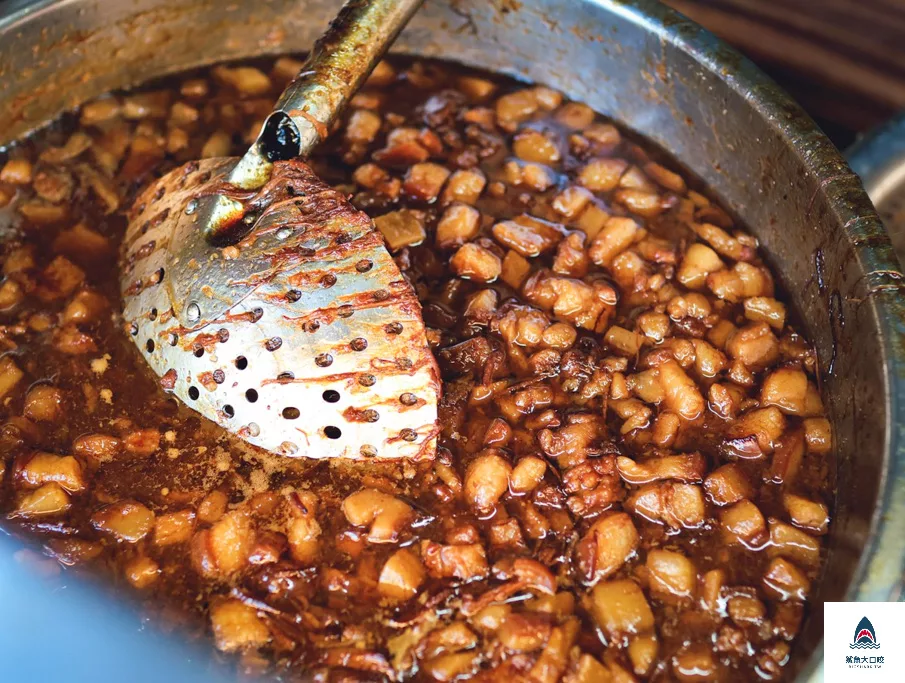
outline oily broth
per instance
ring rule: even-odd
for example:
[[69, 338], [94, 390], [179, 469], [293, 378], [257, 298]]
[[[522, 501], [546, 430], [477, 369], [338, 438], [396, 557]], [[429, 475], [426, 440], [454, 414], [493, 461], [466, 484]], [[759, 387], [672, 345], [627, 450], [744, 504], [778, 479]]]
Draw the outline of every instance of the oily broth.
[[[326, 680], [533, 676], [552, 669], [552, 680], [598, 680], [604, 671], [627, 680], [671, 680], [692, 666], [727, 680], [780, 679], [823, 555], [819, 534], [803, 529], [831, 502], [825, 421], [811, 394], [795, 393], [803, 374], [807, 389], [816, 383], [814, 351], [787, 325], [751, 339], [708, 343], [720, 322], [751, 329], [742, 300], [762, 297], [766, 312], [776, 311], [771, 284], [751, 238], [739, 238], [731, 217], [668, 170], [676, 166], [577, 105], [563, 105], [555, 93], [438, 62], [395, 61], [381, 68], [310, 164], [325, 181], [344, 189], [394, 243], [402, 211], [422, 227], [424, 242], [394, 249], [397, 261], [419, 295], [444, 378], [441, 446], [436, 463], [360, 464], [285, 459], [250, 448], [165, 394], [120, 325], [116, 253], [125, 226], [121, 211], [141, 185], [202, 154], [241, 154], [295, 65], [260, 61], [253, 65], [271, 84], [265, 93], [252, 90], [252, 72], [207, 69], [94, 102], [11, 149], [7, 158], [31, 164], [31, 178], [0, 176], [0, 192], [23, 219], [3, 251], [7, 289], [2, 342], [21, 377], [6, 391], [1, 436], [4, 527], [43, 539], [48, 554], [88, 571], [102, 571], [163, 617], [237, 655], [242, 669], [294, 677], [307, 670]], [[725, 272], [741, 261], [760, 274], [761, 287], [733, 294], [736, 282], [684, 286], [675, 280], [692, 244], [710, 244], [689, 228], [689, 221], [721, 226], [740, 259], [721, 257]], [[609, 257], [589, 255], [606, 215], [634, 219], [649, 235], [632, 237]], [[104, 173], [120, 201], [113, 211], [87, 180], [80, 163]], [[738, 426], [766, 405], [783, 405], [781, 428], [770, 437], [769, 425]], [[51, 164], [45, 152], [66, 146], [76, 132], [88, 135], [92, 144], [74, 158]], [[437, 231], [456, 181], [461, 211], [445, 226], [453, 246], [437, 248]], [[381, 539], [371, 523], [351, 523], [372, 506], [392, 509]], [[646, 337], [635, 354], [605, 336], [614, 326]], [[104, 302], [80, 320], [71, 310], [86, 287]], [[627, 614], [607, 617], [613, 589], [629, 591]], [[702, 376], [688, 353], [723, 362], [714, 379]], [[52, 267], [61, 256], [82, 272], [73, 288]], [[634, 483], [621, 458], [647, 464], [650, 483]], [[41, 490], [69, 507], [35, 515]], [[584, 302], [579, 308], [550, 304], [549, 287]], [[585, 240], [555, 266], [561, 243], [583, 233]], [[409, 599], [386, 587], [389, 561], [399, 564], [397, 583]], [[102, 239], [60, 239], [78, 223]], [[493, 226], [526, 214], [542, 220], [495, 230]], [[702, 404], [696, 419], [657, 418]], [[509, 257], [550, 240], [538, 257]], [[522, 261], [543, 278], [516, 277]], [[761, 344], [774, 356], [755, 370]], [[595, 158], [609, 160], [597, 174], [586, 171]], [[764, 382], [782, 368], [770, 392], [763, 401]], [[35, 452], [74, 457], [72, 461], [35, 458]], [[681, 457], [663, 477], [664, 455]], [[645, 623], [634, 636], [625, 624]]]

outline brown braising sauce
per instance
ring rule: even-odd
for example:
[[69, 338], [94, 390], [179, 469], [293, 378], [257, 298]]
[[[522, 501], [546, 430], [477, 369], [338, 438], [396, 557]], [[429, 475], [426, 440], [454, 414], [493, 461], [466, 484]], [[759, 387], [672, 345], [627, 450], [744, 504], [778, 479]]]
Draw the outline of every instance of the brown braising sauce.
[[382, 63], [313, 161], [314, 171], [372, 216], [418, 296], [443, 379], [440, 446], [435, 462], [374, 465], [296, 460], [259, 452], [175, 402], [167, 382], [150, 374], [119, 318], [117, 258], [125, 208], [141, 185], [191, 158], [241, 154], [300, 63], [285, 58], [252, 66], [219, 66], [128, 93], [102, 97], [0, 155], [0, 207], [12, 224], [2, 244], [0, 295], [0, 510], [6, 530], [40, 538], [50, 562], [105, 575], [140, 598], [158, 620], [207, 637], [247, 674], [333, 681], [509, 680], [536, 683], [781, 680], [821, 565], [831, 494], [831, 431], [816, 385], [816, 354], [793, 327], [754, 237], [677, 171], [582, 104], [565, 101], [559, 93], [434, 62]]

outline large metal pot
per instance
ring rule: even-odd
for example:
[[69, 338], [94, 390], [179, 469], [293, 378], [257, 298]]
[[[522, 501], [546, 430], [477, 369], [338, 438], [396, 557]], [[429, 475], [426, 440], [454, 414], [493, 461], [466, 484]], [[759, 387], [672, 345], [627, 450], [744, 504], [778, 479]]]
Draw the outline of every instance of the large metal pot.
[[[804, 113], [745, 59], [681, 16], [649, 0], [429, 0], [397, 44], [397, 51], [452, 59], [550, 85], [616, 119], [666, 149], [709, 186], [759, 237], [818, 350], [825, 394], [836, 431], [837, 495], [825, 574], [788, 668], [802, 680], [820, 677], [823, 600], [898, 600], [905, 568], [905, 300], [901, 270], [886, 235], [858, 181], [835, 150]], [[41, 124], [60, 112], [104, 91], [217, 60], [305, 50], [334, 13], [340, 0], [273, 0], [224, 3], [216, 0], [46, 0], [6, 2], [0, 22], [0, 146]], [[0, 610], [0, 637], [9, 632], [9, 610]], [[85, 634], [92, 623], [83, 621], [68, 637]], [[80, 654], [85, 662], [97, 657], [96, 644]], [[169, 661], [167, 673], [173, 680], [189, 680], [174, 671]], [[4, 576], [1, 590], [20, 592]]]

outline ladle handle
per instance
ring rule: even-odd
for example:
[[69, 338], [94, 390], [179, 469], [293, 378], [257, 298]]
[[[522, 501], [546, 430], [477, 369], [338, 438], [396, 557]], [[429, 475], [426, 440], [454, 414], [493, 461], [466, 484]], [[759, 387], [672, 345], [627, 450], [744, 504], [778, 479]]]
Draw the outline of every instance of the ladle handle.
[[348, 0], [327, 31], [316, 43], [297, 77], [284, 91], [264, 126], [256, 144], [269, 161], [283, 160], [308, 155], [315, 146], [326, 137], [333, 122], [365, 80], [424, 0]]

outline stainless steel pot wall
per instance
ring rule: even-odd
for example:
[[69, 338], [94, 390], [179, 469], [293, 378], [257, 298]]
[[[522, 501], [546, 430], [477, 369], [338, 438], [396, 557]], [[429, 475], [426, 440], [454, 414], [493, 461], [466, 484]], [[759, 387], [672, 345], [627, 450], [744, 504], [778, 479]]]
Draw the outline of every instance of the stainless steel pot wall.
[[[902, 275], [888, 240], [860, 185], [835, 150], [800, 109], [744, 59], [693, 24], [651, 0], [429, 0], [397, 44], [397, 51], [448, 58], [548, 84], [616, 119], [668, 150], [704, 181], [759, 236], [817, 347], [824, 387], [836, 431], [838, 493], [825, 576], [790, 665], [801, 681], [819, 675], [823, 600], [899, 600], [905, 559], [905, 308]], [[90, 97], [167, 73], [220, 60], [305, 50], [336, 10], [340, 0], [273, 0], [224, 3], [214, 0], [60, 0], [56, 2], [6, 3], [8, 15], [0, 24], [0, 145]]]

